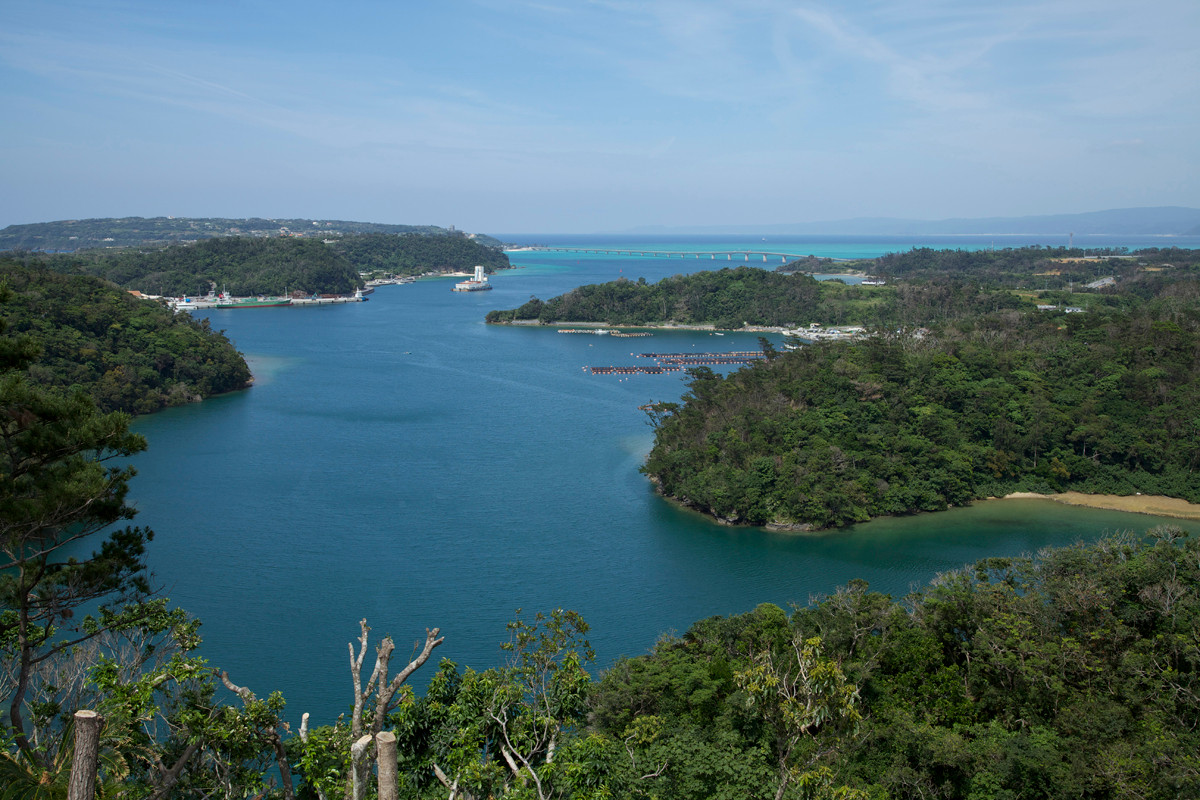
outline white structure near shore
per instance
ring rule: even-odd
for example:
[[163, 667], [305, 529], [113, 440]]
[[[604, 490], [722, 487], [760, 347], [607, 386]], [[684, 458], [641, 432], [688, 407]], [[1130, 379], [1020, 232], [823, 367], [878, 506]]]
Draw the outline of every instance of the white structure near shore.
[[466, 292], [488, 290], [492, 289], [482, 265], [476, 265], [474, 269], [474, 278], [454, 284], [453, 291], [460, 292]]

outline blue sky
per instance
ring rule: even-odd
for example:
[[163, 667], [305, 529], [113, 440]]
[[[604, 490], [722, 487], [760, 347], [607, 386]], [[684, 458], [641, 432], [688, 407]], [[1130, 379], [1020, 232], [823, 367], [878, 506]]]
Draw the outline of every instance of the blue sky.
[[0, 224], [105, 216], [307, 217], [443, 225], [484, 232], [604, 232], [644, 225], [753, 225], [883, 216], [925, 219], [1080, 212], [1131, 206], [1200, 205], [1200, 3], [1195, 0], [979, 0], [874, 2], [538, 0], [441, 0], [437, 2], [190, 2], [4, 0], [0, 40]]

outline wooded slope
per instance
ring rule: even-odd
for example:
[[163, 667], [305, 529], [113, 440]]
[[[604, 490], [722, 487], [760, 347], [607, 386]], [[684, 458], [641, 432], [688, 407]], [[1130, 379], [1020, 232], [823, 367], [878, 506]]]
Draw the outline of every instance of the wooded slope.
[[[591, 725], [609, 746], [610, 758], [596, 780], [624, 778], [633, 797], [772, 797], [786, 776], [797, 798], [1172, 798], [1200, 796], [1200, 545], [1167, 527], [1147, 540], [1117, 539], [1045, 552], [1037, 559], [988, 559], [945, 576], [901, 604], [857, 581], [791, 616], [768, 604], [747, 615], [698, 621], [681, 637], [665, 639], [648, 655], [623, 661], [606, 673], [592, 699]], [[832, 713], [833, 663], [856, 692], [851, 718]], [[769, 674], [777, 680], [755, 693], [755, 677]]]
[[90, 394], [102, 410], [146, 413], [244, 387], [252, 379], [247, 364], [223, 333], [210, 330], [207, 320], [197, 321], [187, 314], [177, 314], [153, 301], [141, 300], [95, 277], [64, 275], [41, 268], [27, 268], [7, 260], [0, 260], [0, 279], [12, 292], [0, 308], [10, 336], [28, 335], [42, 354], [28, 369], [28, 379], [38, 385], [64, 388], [79, 386]]
[[[719, 328], [736, 329], [746, 324], [773, 326], [795, 325], [817, 313], [825, 298], [847, 288], [840, 285], [822, 285], [808, 275], [776, 273], [754, 268], [738, 267], [665, 278], [653, 284], [624, 280], [583, 286], [547, 301], [534, 298], [516, 310], [490, 312], [486, 319], [491, 324], [535, 319], [544, 324], [561, 321], [598, 322], [614, 325], [681, 324], [711, 324]], [[872, 295], [862, 289], [856, 289], [861, 301], [866, 304]]]
[[507, 269], [510, 265], [508, 257], [502, 250], [480, 244], [475, 240], [463, 235], [446, 235], [434, 236], [415, 234], [398, 235], [381, 233], [344, 237], [329, 245], [361, 272], [376, 271], [405, 276], [434, 272], [473, 271], [474, 265], [483, 265], [489, 273], [499, 269]]
[[228, 237], [209, 239], [195, 243], [150, 250], [135, 249], [91, 250], [65, 254], [14, 253], [12, 257], [32, 266], [42, 266], [68, 274], [85, 274], [103, 278], [125, 288], [163, 296], [204, 295], [213, 289], [237, 296], [283, 295], [297, 290], [306, 294], [348, 294], [364, 284], [359, 272], [381, 271], [405, 275], [434, 271], [470, 271], [478, 263], [494, 269], [509, 266], [505, 254], [462, 235], [368, 234], [344, 237], [327, 244], [317, 239]]
[[724, 377], [698, 369], [683, 403], [658, 407], [655, 443], [644, 468], [666, 494], [728, 522], [826, 527], [845, 525], [879, 515], [938, 510], [977, 498], [1020, 491], [1160, 494], [1200, 501], [1200, 282], [1162, 279], [1148, 301], [1129, 295], [1083, 313], [1001, 311], [953, 317], [928, 330], [881, 334], [864, 341], [806, 346]]

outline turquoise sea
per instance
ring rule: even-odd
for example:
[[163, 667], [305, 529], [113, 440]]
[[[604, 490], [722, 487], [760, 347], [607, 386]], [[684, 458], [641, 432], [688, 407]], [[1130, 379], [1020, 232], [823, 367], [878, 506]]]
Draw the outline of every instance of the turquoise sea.
[[[449, 278], [381, 288], [363, 305], [210, 311], [207, 317], [245, 352], [257, 379], [252, 389], [136, 420], [150, 450], [136, 458], [131, 498], [141, 511], [136, 521], [157, 531], [148, 559], [167, 596], [204, 621], [205, 656], [256, 692], [283, 691], [292, 717], [312, 711], [315, 725], [330, 722], [351, 703], [346, 650], [364, 616], [378, 635], [393, 634], [400, 657], [434, 625], [447, 639], [435, 654], [482, 669], [500, 663], [506, 623], [520, 606], [529, 613], [559, 607], [577, 609], [590, 623], [601, 670], [620, 656], [644, 653], [666, 632], [681, 632], [700, 617], [743, 612], [762, 602], [802, 604], [857, 577], [899, 597], [944, 571], [986, 556], [1024, 553], [1120, 530], [1141, 531], [1163, 520], [1143, 516], [1070, 508], [1045, 501], [993, 501], [940, 514], [882, 520], [843, 531], [803, 537], [721, 526], [657, 498], [638, 469], [653, 437], [639, 404], [679, 397], [685, 386], [680, 376], [592, 376], [585, 366], [638, 363], [634, 352], [734, 350], [756, 347], [756, 335], [671, 332], [640, 339], [558, 334], [554, 329], [485, 326], [485, 312], [621, 276], [646, 279], [731, 265], [713, 260], [525, 251], [510, 254], [516, 269], [494, 276], [490, 293], [453, 294]], [[506, 236], [506, 241], [614, 249], [765, 250], [843, 257], [872, 255], [917, 245], [989, 247], [990, 240], [951, 237], [955, 242], [767, 237], [670, 238]], [[1100, 245], [1075, 239], [1078, 246], [1162, 246], [1131, 239]]]

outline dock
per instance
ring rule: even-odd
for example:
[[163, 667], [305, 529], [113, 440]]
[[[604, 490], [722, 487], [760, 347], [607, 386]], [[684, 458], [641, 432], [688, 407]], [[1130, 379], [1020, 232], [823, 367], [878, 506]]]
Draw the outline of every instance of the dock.
[[565, 329], [558, 329], [557, 333], [570, 334], [609, 335], [615, 338], [633, 338], [654, 336], [653, 332], [623, 332], [618, 330], [603, 328], [592, 328], [582, 329], [569, 328]]
[[291, 305], [297, 306], [310, 305], [315, 305], [336, 304], [362, 302], [367, 299], [361, 292], [354, 295], [348, 296], [326, 296], [299, 298], [295, 297], [291, 298]]
[[597, 366], [583, 367], [594, 375], [609, 375], [662, 374], [672, 372], [680, 372], [689, 367], [696, 366], [728, 366], [749, 364], [764, 359], [764, 354], [759, 351], [729, 351], [725, 352], [685, 353], [650, 353], [632, 354], [639, 358], [648, 358], [659, 362], [652, 366]]

